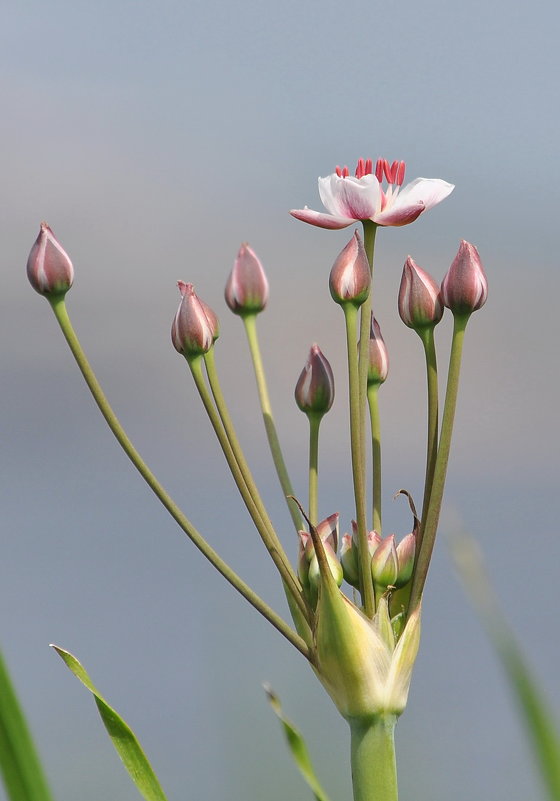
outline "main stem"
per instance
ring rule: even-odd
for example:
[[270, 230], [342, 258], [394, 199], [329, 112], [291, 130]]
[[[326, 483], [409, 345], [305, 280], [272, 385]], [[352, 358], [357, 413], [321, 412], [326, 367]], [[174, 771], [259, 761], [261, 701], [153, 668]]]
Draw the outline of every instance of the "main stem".
[[394, 732], [397, 716], [387, 715], [368, 720], [350, 720], [351, 738], [351, 763], [354, 801], [398, 801], [397, 773], [394, 740]]
[[245, 328], [253, 365], [261, 407], [266, 432], [273, 460], [281, 487], [296, 531], [303, 529], [303, 521], [298, 509], [288, 498], [294, 495], [292, 486], [282, 452], [273, 416], [258, 339], [256, 327], [256, 314], [243, 316], [243, 321]]

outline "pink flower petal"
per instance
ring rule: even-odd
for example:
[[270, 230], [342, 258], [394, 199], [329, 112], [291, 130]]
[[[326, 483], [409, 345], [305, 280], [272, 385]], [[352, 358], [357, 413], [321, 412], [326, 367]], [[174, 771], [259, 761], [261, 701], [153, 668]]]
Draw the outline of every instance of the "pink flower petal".
[[290, 210], [290, 214], [297, 219], [319, 227], [332, 230], [345, 228], [355, 223], [355, 219], [318, 212], [310, 209], [306, 208], [298, 210]]
[[379, 213], [374, 216], [373, 221], [381, 226], [402, 226], [414, 222], [426, 208], [423, 203], [416, 202], [412, 205], [408, 205], [399, 204], [397, 198], [397, 202], [384, 211]]

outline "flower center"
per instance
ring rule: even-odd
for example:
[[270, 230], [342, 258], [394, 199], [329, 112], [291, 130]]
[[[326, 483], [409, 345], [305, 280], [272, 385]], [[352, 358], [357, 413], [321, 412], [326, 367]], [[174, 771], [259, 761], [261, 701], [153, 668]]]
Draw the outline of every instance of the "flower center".
[[[375, 170], [375, 175], [380, 185], [384, 177], [389, 185], [399, 187], [403, 184], [404, 180], [406, 166], [404, 161], [395, 161], [391, 164], [385, 159], [377, 159]], [[366, 159], [360, 158], [357, 163], [355, 174], [356, 178], [360, 179], [366, 175], [374, 173], [372, 159]], [[338, 176], [344, 178], [349, 176], [349, 170], [347, 166], [341, 167], [337, 165], [335, 171]]]

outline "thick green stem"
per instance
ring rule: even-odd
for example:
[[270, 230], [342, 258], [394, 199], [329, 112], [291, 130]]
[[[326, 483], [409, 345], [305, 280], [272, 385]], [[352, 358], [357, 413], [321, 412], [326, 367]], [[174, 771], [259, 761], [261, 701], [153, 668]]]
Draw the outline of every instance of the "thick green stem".
[[318, 454], [319, 432], [320, 425], [323, 414], [308, 414], [310, 431], [309, 442], [309, 502], [308, 513], [310, 521], [313, 525], [317, 525], [318, 521]]
[[[285, 584], [292, 594], [303, 615], [308, 613], [299, 582], [290, 565], [279, 542], [276, 534], [269, 520], [255, 485], [251, 477], [251, 482], [254, 495], [246, 482], [244, 474], [234, 452], [221, 419], [212, 401], [212, 397], [205, 383], [202, 368], [202, 356], [197, 356], [188, 360], [195, 383], [204, 406], [222, 449], [230, 470], [248, 511], [263, 542], [275, 564]], [[245, 465], [249, 476], [248, 466]]]
[[274, 421], [258, 339], [256, 325], [256, 314], [242, 316], [250, 350], [258, 391], [265, 428], [273, 460], [281, 487], [296, 531], [302, 530], [303, 526], [302, 518], [296, 505], [288, 499], [294, 493], [283, 456]]
[[352, 303], [345, 303], [342, 308], [345, 316], [349, 383], [350, 423], [351, 455], [357, 527], [358, 531], [358, 544], [360, 575], [360, 590], [365, 614], [369, 617], [373, 617], [375, 610], [373, 583], [368, 555], [365, 490], [365, 468], [363, 432], [364, 428], [362, 414], [361, 391], [357, 349], [356, 342], [357, 309]]
[[66, 340], [90, 391], [98, 407], [115, 437], [132, 463], [163, 505], [194, 544], [231, 585], [307, 658], [311, 659], [310, 651], [304, 640], [291, 629], [289, 625], [256, 594], [218, 555], [197, 530], [175, 503], [147, 466], [129, 439], [107, 400], [82, 348], [70, 322], [63, 297], [48, 297], [48, 299]]
[[465, 329], [470, 315], [455, 315], [453, 334], [441, 431], [428, 507], [423, 524], [423, 537], [415, 568], [410, 597], [409, 613], [417, 607], [421, 599], [433, 550], [442, 503], [454, 421], [459, 382], [462, 352]]
[[387, 715], [368, 720], [351, 720], [351, 763], [354, 801], [398, 801], [397, 774], [394, 741], [394, 732], [397, 716]]
[[382, 531], [381, 506], [381, 446], [380, 421], [378, 399], [379, 384], [372, 384], [368, 389], [367, 393], [370, 417], [372, 444], [372, 506], [373, 510], [372, 519], [372, 527], [381, 537]]
[[438, 379], [434, 332], [434, 326], [417, 330], [424, 348], [426, 364], [427, 382], [428, 416], [427, 445], [425, 481], [421, 519], [422, 523], [418, 536], [416, 547], [419, 553], [421, 545], [425, 520], [430, 498], [436, 462], [438, 442]]

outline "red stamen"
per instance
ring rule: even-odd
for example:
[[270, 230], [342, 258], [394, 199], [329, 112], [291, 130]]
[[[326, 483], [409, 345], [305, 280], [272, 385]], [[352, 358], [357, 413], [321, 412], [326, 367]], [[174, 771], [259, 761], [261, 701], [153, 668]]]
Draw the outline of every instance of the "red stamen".
[[373, 166], [372, 159], [367, 159], [366, 162], [365, 169], [365, 173], [368, 174], [372, 174], [373, 172]]
[[363, 158], [358, 159], [358, 160], [355, 172], [355, 176], [359, 179], [364, 175], [365, 164]]
[[384, 159], [378, 159], [376, 163], [375, 174], [376, 177], [379, 183], [381, 183], [383, 178], [384, 163]]
[[349, 175], [349, 170], [347, 166], [345, 166], [342, 171], [342, 177], [348, 177]]
[[391, 183], [391, 168], [388, 161], [385, 158], [383, 161], [383, 167], [385, 176], [388, 183]]
[[341, 167], [337, 165], [335, 169], [336, 175], [340, 177], [342, 177], [342, 171]]
[[404, 180], [406, 166], [404, 161], [401, 161], [398, 166], [396, 178], [396, 182], [399, 187], [403, 184]]

